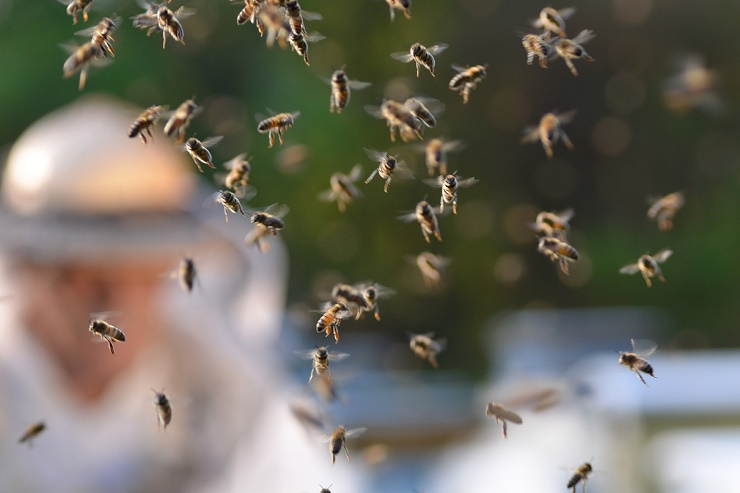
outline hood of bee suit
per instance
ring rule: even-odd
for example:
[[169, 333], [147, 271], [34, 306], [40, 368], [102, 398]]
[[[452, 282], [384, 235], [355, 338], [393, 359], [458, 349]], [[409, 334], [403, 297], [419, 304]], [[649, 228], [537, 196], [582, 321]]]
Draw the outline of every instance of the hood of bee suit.
[[0, 247], [14, 255], [22, 255], [38, 261], [95, 260], [109, 259], [115, 255], [134, 256], [149, 255], [166, 251], [186, 252], [196, 244], [207, 242], [214, 234], [197, 215], [219, 218], [214, 211], [200, 211], [206, 192], [199, 185], [188, 156], [156, 129], [155, 140], [144, 145], [139, 138], [127, 138], [128, 129], [142, 110], [103, 96], [86, 96], [43, 117], [24, 132], [10, 150], [2, 179], [2, 206], [0, 210]]

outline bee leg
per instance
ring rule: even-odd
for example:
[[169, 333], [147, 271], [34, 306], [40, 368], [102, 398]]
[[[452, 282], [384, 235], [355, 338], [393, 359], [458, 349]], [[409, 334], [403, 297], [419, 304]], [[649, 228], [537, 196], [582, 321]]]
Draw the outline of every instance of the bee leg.
[[339, 335], [338, 326], [334, 326], [333, 331], [335, 340], [335, 344], [337, 344], [339, 341]]
[[348, 450], [346, 446], [346, 442], [343, 442], [343, 448], [345, 452], [347, 459], [347, 460], [351, 462], [350, 456], [348, 452]]
[[571, 58], [566, 57], [565, 59], [564, 57], [565, 62], [570, 70], [574, 76], [578, 76], [578, 73], [574, 65], [570, 59]]
[[280, 145], [283, 145], [284, 143], [283, 139], [284, 127], [283, 129], [282, 127], [278, 129], [277, 133]]
[[444, 194], [443, 194], [440, 201], [440, 213], [442, 213], [444, 209]]
[[642, 381], [642, 383], [649, 387], [649, 386], [642, 376], [640, 375], [639, 371], [635, 370], [633, 370], [641, 381]]
[[434, 354], [430, 353], [428, 357], [428, 361], [433, 368], [438, 368], [438, 364], [436, 360], [436, 358]]
[[166, 30], [163, 30], [163, 49], [165, 49], [166, 48], [167, 32]]
[[453, 214], [457, 215], [457, 198], [453, 199], [453, 204], [452, 202], [453, 208]]
[[140, 132], [139, 135], [139, 136], [141, 140], [144, 144], [147, 144], [147, 142], [146, 138], [144, 134], [144, 132]]
[[417, 78], [419, 77], [420, 73], [420, 64], [417, 60], [416, 65], [416, 74]]
[[574, 150], [574, 145], [565, 132], [561, 131], [560, 135], [564, 143], [569, 150]]
[[539, 59], [539, 63], [540, 67], [546, 69], [548, 68], [547, 63], [547, 58], [545, 57], [540, 57]]
[[114, 347], [112, 342], [109, 338], [107, 341], [109, 349], [112, 355], [115, 355]]
[[311, 383], [312, 380], [314, 375], [314, 368], [312, 368], [311, 373], [309, 378], [308, 383]]
[[384, 192], [387, 193], [388, 191], [389, 186], [391, 182], [392, 177], [388, 176], [390, 177], [386, 180], [384, 188]]
[[227, 224], [229, 221], [229, 219], [228, 214], [226, 208], [224, 208], [224, 213]]
[[442, 241], [441, 232], [440, 234], [439, 230], [435, 230], [434, 232], [434, 236], [436, 237], [438, 241]]
[[428, 233], [423, 229], [422, 228], [422, 233], [426, 242], [429, 243], [431, 243]]
[[88, 68], [86, 64], [81, 70], [80, 74], [80, 78], [78, 88], [79, 90], [83, 90], [86, 84]]
[[89, 18], [89, 16], [87, 12], [85, 11], [83, 11], [83, 18], [85, 22], [87, 22]]
[[405, 9], [404, 11], [404, 15], [406, 19], [411, 19], [411, 17], [410, 13], [408, 9]]
[[379, 308], [376, 303], [374, 314], [374, 318], [378, 321], [380, 321]]
[[652, 287], [652, 283], [649, 276], [646, 273], [642, 272], [642, 274], [648, 288]]
[[365, 184], [367, 184], [374, 178], [378, 171], [377, 167], [376, 169], [373, 170], [371, 174], [367, 179], [365, 182]]
[[268, 134], [268, 148], [272, 148], [274, 145], [275, 138], [273, 129], [272, 131], [271, 129]]

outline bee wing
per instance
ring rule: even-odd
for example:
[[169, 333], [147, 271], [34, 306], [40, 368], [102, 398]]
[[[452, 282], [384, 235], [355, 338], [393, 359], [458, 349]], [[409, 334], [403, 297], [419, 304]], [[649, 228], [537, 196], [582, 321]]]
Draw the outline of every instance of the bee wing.
[[312, 350], [306, 350], [294, 351], [294, 355], [295, 354], [302, 359], [307, 360], [312, 360], [314, 357], [316, 352], [316, 348]]
[[407, 63], [413, 60], [413, 55], [410, 54], [410, 52], [395, 52], [390, 55], [393, 59], [406, 63]]
[[449, 45], [444, 43], [439, 43], [427, 48], [427, 50], [430, 54], [434, 56], [439, 54], [441, 53], [449, 47]]
[[478, 182], [479, 182], [479, 180], [473, 177], [469, 177], [471, 178], [461, 179], [463, 180], [457, 179], [458, 187], [463, 188], [469, 187], [473, 185]]
[[384, 119], [384, 117], [380, 107], [378, 106], [366, 105], [364, 108], [367, 113], [374, 117], [378, 119]]
[[643, 339], [639, 340], [631, 339], [631, 343], [632, 347], [634, 353], [641, 357], [645, 357], [649, 356], [655, 352], [658, 346], [657, 343], [651, 340]]
[[191, 16], [197, 12], [196, 9], [191, 8], [182, 6], [175, 11], [173, 13], [178, 20], [181, 20]]
[[275, 203], [268, 206], [264, 211], [274, 216], [281, 218], [288, 214], [290, 210], [289, 206], [286, 204], [279, 204]]
[[356, 164], [352, 169], [348, 176], [348, 179], [352, 182], [357, 181], [360, 177], [362, 173], [362, 167], [360, 164]]
[[202, 206], [211, 209], [217, 209], [223, 207], [223, 205], [220, 201], [221, 195], [223, 191], [219, 190], [209, 195], [207, 199], [203, 202]]
[[414, 212], [410, 212], [397, 217], [400, 221], [405, 222], [412, 222], [416, 221], [416, 213]]
[[327, 38], [325, 36], [318, 32], [313, 32], [304, 36], [305, 41], [308, 42], [317, 42]]
[[403, 179], [415, 179], [414, 174], [404, 161], [397, 161], [396, 168], [393, 175]]
[[98, 27], [99, 26], [95, 25], [76, 32], [75, 31], [75, 35], [86, 37], [92, 36], [96, 31]]
[[618, 272], [622, 274], [627, 274], [631, 275], [637, 273], [639, 270], [639, 265], [638, 263], [635, 263], [624, 266]]
[[433, 98], [420, 96], [413, 98], [424, 105], [432, 114], [436, 116], [444, 112], [446, 106], [442, 102], [438, 100]]
[[323, 191], [317, 195], [318, 200], [325, 202], [330, 202], [336, 200], [337, 196], [335, 191], [333, 189], [330, 189]]
[[560, 219], [562, 222], [567, 223], [571, 220], [574, 215], [574, 210], [571, 208], [569, 208], [564, 210], [557, 213], [556, 214]]
[[596, 36], [592, 30], [583, 30], [575, 37], [571, 41], [578, 44], [585, 44], [591, 40]]
[[368, 156], [372, 161], [379, 162], [383, 161], [388, 156], [387, 152], [378, 151], [373, 149], [364, 148], [365, 151]]
[[112, 319], [118, 318], [118, 317], [122, 316], [122, 312], [118, 311], [105, 311], [101, 312], [93, 312], [89, 314], [91, 320], [97, 320], [106, 321]]
[[323, 18], [321, 14], [317, 12], [309, 11], [301, 9], [301, 15], [304, 20], [307, 21], [322, 20]]
[[562, 113], [560, 113], [554, 112], [555, 116], [556, 116], [559, 123], [562, 124], [566, 124], [572, 121], [573, 118], [577, 112], [577, 110], [572, 110]]
[[247, 202], [253, 198], [257, 195], [257, 189], [249, 185], [245, 187], [241, 186], [237, 186], [234, 191], [235, 196], [243, 202]]
[[572, 16], [576, 11], [576, 7], [570, 7], [559, 10], [558, 9], [558, 13], [562, 19], [566, 19]]
[[223, 138], [223, 136], [217, 136], [213, 137], [210, 137], [203, 141], [201, 143], [203, 147], [210, 147], [215, 145], [220, 142]]
[[440, 188], [443, 186], [445, 178], [442, 176], [438, 176], [437, 178], [433, 179], [423, 179], [422, 182], [434, 188]]
[[354, 428], [346, 431], [345, 433], [345, 437], [346, 439], [353, 438], [357, 437], [367, 431], [367, 427], [357, 427], [359, 428]]
[[653, 258], [656, 262], [661, 263], [667, 260], [673, 253], [671, 250], [665, 249], [653, 256]]
[[520, 141], [522, 143], [531, 143], [539, 141], [539, 131], [537, 126], [526, 126], [523, 130], [523, 136]]
[[372, 85], [372, 84], [373, 83], [354, 80], [349, 80], [347, 83], [348, 87], [349, 87], [354, 90], [361, 90], [366, 88]]
[[469, 67], [464, 67], [459, 65], [453, 64], [451, 66], [454, 70], [458, 72], [462, 72], [466, 71]]
[[239, 164], [240, 164], [245, 161], [248, 161], [247, 157], [247, 153], [241, 153], [225, 163], [223, 164], [224, 168], [230, 170], [232, 169]]
[[332, 361], [341, 361], [347, 358], [347, 357], [351, 355], [347, 353], [331, 353], [331, 351], [328, 355], [328, 359]]

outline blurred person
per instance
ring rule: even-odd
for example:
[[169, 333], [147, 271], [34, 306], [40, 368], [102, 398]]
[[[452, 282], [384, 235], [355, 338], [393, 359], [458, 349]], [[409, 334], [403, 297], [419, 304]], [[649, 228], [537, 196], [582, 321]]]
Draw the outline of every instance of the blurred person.
[[[28, 128], [11, 149], [2, 180], [0, 287], [0, 394], [0, 492], [230, 492], [272, 488], [284, 492], [308, 491], [320, 483], [338, 483], [349, 492], [350, 482], [331, 469], [324, 444], [311, 440], [290, 413], [284, 376], [272, 350], [282, 323], [287, 277], [287, 253], [278, 241], [267, 256], [240, 243], [250, 225], [224, 224], [219, 212], [200, 207], [209, 192], [198, 186], [186, 154], [162, 136], [145, 145], [125, 136], [138, 111], [106, 97], [87, 97], [48, 115]], [[120, 311], [110, 322], [125, 333], [125, 341], [115, 343], [115, 356], [87, 329], [92, 312]], [[169, 275], [184, 255], [195, 259], [198, 278], [192, 293], [184, 292]], [[172, 407], [172, 420], [165, 430], [158, 426], [154, 392], [166, 392]], [[30, 448], [17, 442], [24, 430], [39, 419], [47, 426]]]

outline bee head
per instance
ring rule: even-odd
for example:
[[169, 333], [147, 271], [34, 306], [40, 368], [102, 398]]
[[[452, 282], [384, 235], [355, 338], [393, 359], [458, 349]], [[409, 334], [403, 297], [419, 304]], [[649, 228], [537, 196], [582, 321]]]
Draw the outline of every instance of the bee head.
[[448, 187], [452, 188], [456, 186], [457, 184], [457, 180], [453, 173], [452, 175], [447, 175], [445, 179], [445, 185]]
[[346, 80], [346, 73], [341, 69], [335, 71], [332, 77], [333, 82], [338, 83], [344, 83]]
[[251, 217], [251, 223], [262, 223], [266, 220], [267, 216], [264, 212], [255, 212]]
[[199, 141], [196, 138], [192, 137], [186, 141], [186, 145], [187, 149], [192, 150], [197, 149], [200, 145]]
[[425, 50], [424, 49], [419, 43], [416, 43], [411, 46], [410, 51], [411, 54], [416, 57], [421, 56]]

